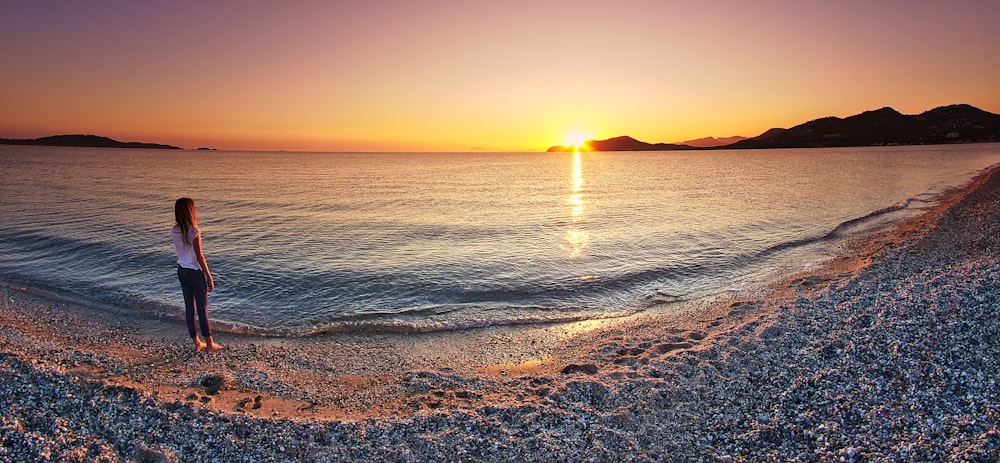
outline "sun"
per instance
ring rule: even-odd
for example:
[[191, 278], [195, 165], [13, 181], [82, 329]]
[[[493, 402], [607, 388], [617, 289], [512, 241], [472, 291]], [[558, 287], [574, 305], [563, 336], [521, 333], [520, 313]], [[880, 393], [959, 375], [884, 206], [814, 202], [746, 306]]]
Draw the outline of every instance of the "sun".
[[580, 130], [575, 130], [566, 134], [564, 146], [571, 147], [575, 149], [579, 149], [584, 147], [589, 137], [587, 134]]

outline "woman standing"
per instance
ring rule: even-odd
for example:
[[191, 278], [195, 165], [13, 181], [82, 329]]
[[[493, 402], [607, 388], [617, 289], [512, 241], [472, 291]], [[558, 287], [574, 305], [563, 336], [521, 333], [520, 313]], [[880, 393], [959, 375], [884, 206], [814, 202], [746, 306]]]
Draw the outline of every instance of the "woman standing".
[[[189, 333], [194, 342], [196, 351], [207, 350], [211, 352], [221, 350], [223, 346], [213, 341], [207, 310], [207, 293], [214, 290], [214, 283], [202, 251], [202, 239], [197, 223], [195, 205], [191, 198], [180, 198], [175, 203], [175, 216], [176, 224], [172, 230], [172, 236], [177, 254], [178, 276], [184, 296], [186, 321]], [[199, 339], [194, 319], [196, 307], [201, 333], [205, 338], [205, 343]]]

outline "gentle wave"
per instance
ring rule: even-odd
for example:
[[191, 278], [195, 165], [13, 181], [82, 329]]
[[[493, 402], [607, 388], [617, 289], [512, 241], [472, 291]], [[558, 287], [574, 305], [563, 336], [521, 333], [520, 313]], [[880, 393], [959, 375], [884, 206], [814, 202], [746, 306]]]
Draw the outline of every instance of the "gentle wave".
[[677, 153], [489, 154], [412, 154], [180, 153], [20, 147], [0, 147], [0, 215], [0, 283], [45, 289], [129, 316], [141, 315], [173, 322], [184, 316], [169, 237], [173, 200], [182, 195], [196, 197], [207, 257], [218, 285], [210, 298], [212, 320], [220, 331], [256, 336], [312, 336], [330, 333], [413, 333], [618, 317], [720, 291], [778, 268], [793, 269], [815, 249], [914, 213], [944, 188], [964, 183], [978, 171], [1000, 161], [1000, 145]]
[[[639, 271], [624, 275], [618, 278], [581, 283], [574, 287], [529, 291], [475, 291], [463, 293], [463, 301], [452, 305], [403, 309], [389, 312], [369, 311], [362, 315], [343, 317], [319, 327], [288, 329], [276, 329], [229, 323], [217, 323], [217, 329], [222, 332], [250, 336], [273, 337], [308, 337], [335, 334], [415, 334], [445, 331], [456, 331], [505, 326], [565, 323], [626, 317], [640, 312], [649, 307], [684, 302], [690, 298], [673, 295], [647, 295], [646, 304], [615, 312], [586, 313], [584, 307], [564, 308], [560, 311], [578, 311], [574, 314], [543, 315], [552, 307], [501, 306], [496, 308], [501, 309], [535, 312], [539, 315], [488, 320], [454, 321], [404, 321], [400, 319], [424, 320], [429, 317], [469, 309], [473, 302], [530, 299], [535, 296], [545, 295], [554, 299], [564, 299], [567, 295], [581, 292], [590, 293], [632, 288], [679, 276], [694, 277], [707, 275], [712, 270], [698, 263], [686, 266]], [[717, 270], [758, 261], [779, 252], [841, 238], [852, 228], [890, 213], [908, 209], [913, 202], [932, 202], [924, 199], [910, 198], [900, 202], [842, 222], [825, 234], [809, 238], [783, 242], [759, 251], [735, 256], [722, 266], [715, 266]]]
[[832, 230], [827, 233], [820, 235], [799, 239], [782, 242], [753, 253], [743, 256], [746, 262], [760, 260], [777, 253], [796, 248], [843, 238], [848, 230], [890, 213], [908, 209], [914, 198], [910, 198], [887, 207], [876, 210], [864, 215], [844, 221], [836, 225]]
[[[562, 307], [552, 316], [553, 307], [493, 304], [492, 309], [498, 311], [534, 312], [536, 314], [492, 319], [427, 321], [430, 317], [455, 312], [470, 312], [475, 303], [528, 301], [540, 298], [556, 301], [570, 300], [573, 294], [611, 294], [669, 279], [705, 277], [758, 261], [779, 252], [839, 238], [850, 228], [890, 213], [907, 209], [916, 198], [911, 198], [898, 203], [840, 223], [828, 233], [813, 237], [782, 242], [761, 250], [740, 254], [710, 264], [698, 263], [628, 272], [614, 278], [583, 279], [572, 283], [549, 283], [543, 286], [501, 290], [455, 291], [449, 297], [457, 302], [450, 305], [400, 309], [393, 311], [368, 310], [358, 315], [339, 317], [321, 326], [305, 327], [262, 327], [225, 321], [214, 321], [215, 329], [220, 332], [250, 336], [275, 337], [303, 337], [347, 333], [410, 334], [473, 329], [501, 326], [560, 323], [623, 317], [645, 310], [639, 305], [616, 311], [593, 312], [581, 307]], [[20, 232], [9, 237], [29, 253], [35, 251], [69, 260], [79, 259], [82, 255], [103, 257], [119, 255], [123, 249], [105, 244], [44, 235], [38, 232]], [[104, 301], [111, 303], [123, 310], [127, 307], [137, 309], [157, 318], [182, 320], [174, 306], [117, 294], [103, 297]], [[130, 260], [142, 266], [155, 263], [161, 264], [172, 256], [161, 251], [130, 256]], [[54, 288], [34, 290], [35, 294], [50, 298], [79, 303], [89, 298], [71, 296]], [[647, 296], [649, 306], [685, 301], [685, 296]], [[317, 287], [321, 283], [304, 281], [304, 287]]]
[[[341, 321], [323, 326], [304, 329], [287, 329], [263, 328], [223, 322], [214, 322], [213, 330], [237, 335], [259, 337], [313, 337], [338, 334], [423, 334], [436, 332], [459, 331], [508, 326], [557, 324], [586, 321], [603, 320], [625, 317], [637, 313], [638, 309], [625, 312], [609, 314], [575, 315], [568, 315], [545, 317], [507, 318], [496, 320], [456, 321], [443, 321], [427, 323], [416, 323], [393, 320], [383, 320], [375, 319], [351, 321]], [[413, 314], [420, 313], [415, 310]]]

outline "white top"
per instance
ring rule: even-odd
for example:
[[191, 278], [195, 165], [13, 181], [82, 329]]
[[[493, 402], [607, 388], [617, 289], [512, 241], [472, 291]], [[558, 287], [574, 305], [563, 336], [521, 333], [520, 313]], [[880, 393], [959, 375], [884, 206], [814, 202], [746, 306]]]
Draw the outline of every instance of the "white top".
[[193, 244], [200, 235], [200, 229], [197, 227], [192, 227], [188, 230], [189, 240], [192, 244], [190, 245], [183, 241], [180, 227], [175, 225], [172, 230], [172, 236], [176, 251], [178, 256], [177, 263], [180, 267], [197, 270], [202, 270], [197, 260]]

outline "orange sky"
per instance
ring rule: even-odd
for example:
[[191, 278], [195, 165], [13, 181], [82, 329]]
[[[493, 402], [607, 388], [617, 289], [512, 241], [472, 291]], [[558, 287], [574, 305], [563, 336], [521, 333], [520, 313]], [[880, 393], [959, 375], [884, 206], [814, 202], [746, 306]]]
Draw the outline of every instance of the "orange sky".
[[967, 103], [1000, 114], [1000, 2], [994, 1], [726, 1], [388, 1], [342, 2], [297, 0], [279, 2], [109, 1], [87, 2], [29, 1], [4, 5], [0, 27], [0, 137], [29, 138], [66, 133], [93, 133], [118, 139], [221, 149], [351, 151], [501, 151], [544, 150], [577, 130], [596, 140], [625, 134], [649, 142], [673, 142], [708, 136], [757, 135], [772, 127], [787, 127], [823, 116], [847, 116], [888, 105], [910, 115], [948, 104]]

